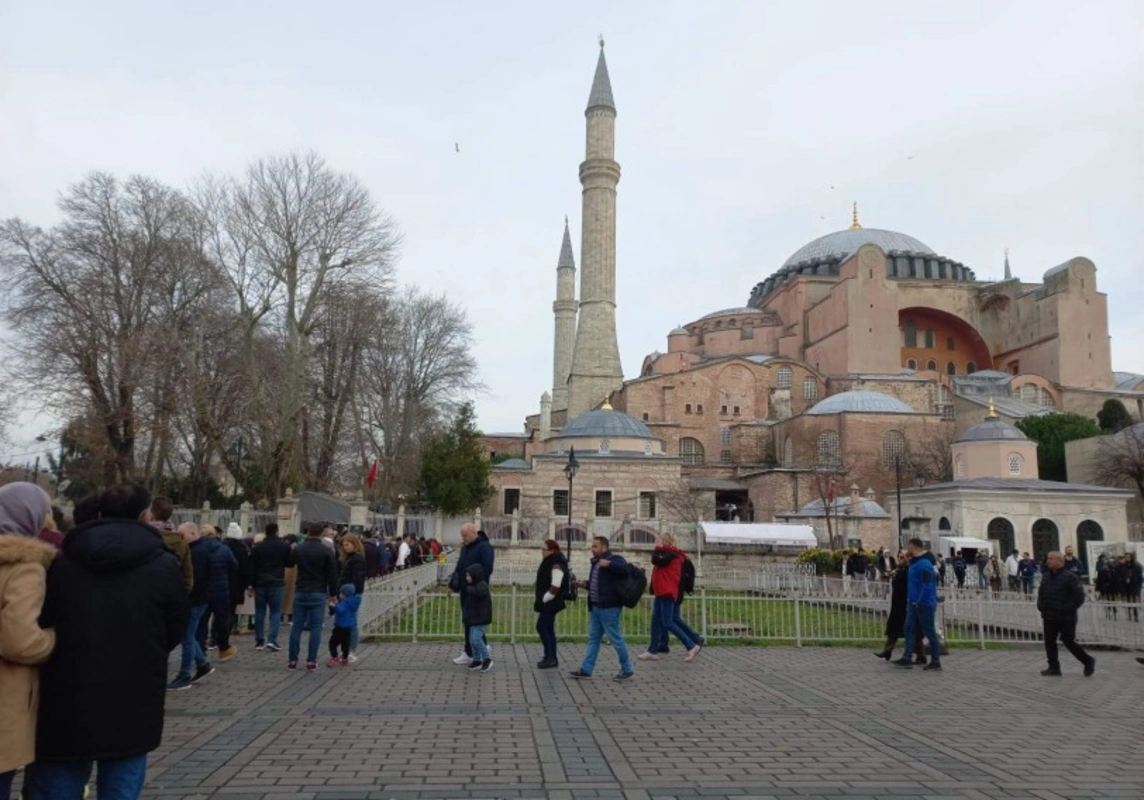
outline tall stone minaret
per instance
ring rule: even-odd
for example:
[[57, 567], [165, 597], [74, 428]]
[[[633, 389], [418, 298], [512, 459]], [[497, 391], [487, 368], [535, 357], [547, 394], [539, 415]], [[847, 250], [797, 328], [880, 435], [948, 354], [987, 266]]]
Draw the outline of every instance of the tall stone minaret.
[[578, 322], [570, 375], [567, 420], [572, 419], [596, 406], [610, 393], [622, 387], [623, 378], [615, 327], [616, 187], [620, 178], [620, 166], [614, 159], [614, 140], [616, 111], [601, 39], [601, 48], [586, 110], [586, 158], [579, 168], [583, 190], [582, 211], [581, 278]]
[[552, 409], [558, 411], [568, 408], [568, 381], [571, 368], [576, 335], [575, 264], [568, 225], [566, 217], [562, 244], [557, 267], [557, 294], [553, 306], [555, 320], [553, 372]]

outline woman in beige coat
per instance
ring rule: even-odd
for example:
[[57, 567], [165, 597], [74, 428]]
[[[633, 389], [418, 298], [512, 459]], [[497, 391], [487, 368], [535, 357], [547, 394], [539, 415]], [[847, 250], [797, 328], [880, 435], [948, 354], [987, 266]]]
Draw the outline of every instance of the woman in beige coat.
[[50, 500], [42, 488], [30, 483], [12, 483], [0, 487], [0, 721], [0, 800], [8, 800], [16, 770], [34, 761], [35, 727], [39, 702], [37, 665], [47, 660], [55, 644], [54, 631], [40, 629], [38, 621], [44, 599], [47, 568], [55, 554], [54, 548], [34, 538], [51, 520]]

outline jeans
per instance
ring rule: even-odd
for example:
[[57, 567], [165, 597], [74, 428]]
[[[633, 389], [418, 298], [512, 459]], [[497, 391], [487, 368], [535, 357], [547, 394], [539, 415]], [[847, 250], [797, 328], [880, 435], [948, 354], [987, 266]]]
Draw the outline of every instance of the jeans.
[[622, 673], [629, 674], [633, 672], [627, 645], [620, 626], [622, 607], [607, 608], [593, 607], [589, 614], [588, 641], [584, 658], [581, 666], [582, 672], [592, 675], [599, 653], [602, 637], [606, 634], [617, 653]]
[[680, 628], [695, 644], [700, 644], [700, 641], [703, 637], [686, 623], [683, 619], [681, 609], [683, 603], [675, 603], [673, 615], [674, 624]]
[[978, 575], [978, 588], [981, 590], [985, 590], [989, 588], [988, 579], [983, 571], [979, 570]]
[[91, 775], [93, 764], [97, 764], [96, 794], [100, 800], [137, 800], [142, 794], [146, 775], [147, 753], [122, 758], [101, 760], [97, 762], [40, 762], [25, 771], [25, 782], [30, 784], [30, 797], [34, 800], [70, 800], [81, 797]]
[[557, 661], [557, 639], [555, 631], [555, 624], [556, 614], [542, 612], [538, 614], [536, 629], [543, 645], [544, 661]]
[[191, 678], [191, 666], [201, 667], [209, 663], [209, 662], [197, 636], [201, 620], [206, 613], [208, 606], [204, 604], [191, 607], [189, 620], [184, 635], [182, 646], [180, 671], [177, 677], [182, 678]]
[[349, 649], [351, 653], [356, 653], [359, 645], [360, 635], [360, 626], [355, 623], [350, 630]]
[[1022, 577], [1022, 581], [1024, 594], [1029, 595], [1033, 595], [1034, 582], [1035, 578], [1031, 576], [1029, 577]]
[[915, 625], [920, 627], [920, 631], [928, 642], [930, 651], [930, 662], [934, 664], [940, 664], [941, 646], [936, 633], [935, 619], [936, 609], [907, 603], [907, 612], [904, 630], [906, 634], [903, 660], [912, 661], [916, 637], [910, 633], [915, 630]]
[[299, 656], [303, 629], [308, 627], [310, 634], [308, 648], [307, 662], [316, 662], [321, 643], [324, 614], [328, 598], [324, 592], [296, 592], [294, 597], [293, 612], [293, 621], [290, 634], [288, 654], [289, 661], [297, 661]]
[[479, 661], [486, 661], [491, 659], [489, 648], [485, 636], [487, 625], [475, 625], [469, 627], [469, 640], [473, 653], [474, 660]]
[[653, 606], [651, 639], [649, 644], [648, 653], [655, 653], [667, 647], [669, 633], [674, 634], [688, 651], [696, 646], [696, 642], [676, 621], [677, 605], [673, 597], [655, 597]]
[[[280, 627], [285, 586], [280, 585], [255, 588], [255, 633], [256, 645], [262, 645], [268, 642], [276, 645]], [[264, 639], [264, 624], [266, 613], [269, 607], [269, 637]]]
[[1057, 620], [1043, 619], [1044, 643], [1049, 668], [1059, 671], [1060, 667], [1057, 641], [1058, 637], [1071, 654], [1083, 664], [1087, 665], [1094, 661], [1075, 640], [1077, 620]]

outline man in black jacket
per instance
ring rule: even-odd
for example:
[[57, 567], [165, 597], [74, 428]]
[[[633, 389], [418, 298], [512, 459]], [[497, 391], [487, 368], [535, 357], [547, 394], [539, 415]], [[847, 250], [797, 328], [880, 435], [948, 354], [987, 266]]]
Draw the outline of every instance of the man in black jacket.
[[166, 548], [158, 531], [140, 520], [151, 500], [143, 486], [125, 484], [112, 487], [100, 497], [100, 517], [74, 529], [65, 538], [62, 551], [50, 567], [40, 625], [56, 630], [56, 647], [50, 660], [40, 668], [40, 692], [35, 765], [27, 777], [33, 798], [80, 797], [97, 762], [100, 797], [140, 797], [144, 786], [147, 754], [161, 744], [168, 656], [187, 631], [189, 605], [179, 558]]
[[317, 658], [320, 645], [326, 606], [337, 602], [339, 589], [337, 560], [333, 551], [322, 542], [323, 526], [319, 523], [308, 526], [306, 539], [291, 550], [286, 566], [297, 566], [297, 571], [288, 657], [288, 669], [296, 669], [300, 652], [302, 631], [308, 627], [310, 631], [306, 669], [314, 673], [317, 669]]
[[1071, 654], [1084, 665], [1084, 676], [1091, 676], [1095, 670], [1095, 659], [1086, 653], [1076, 641], [1077, 611], [1085, 601], [1084, 589], [1075, 573], [1064, 569], [1064, 556], [1058, 551], [1051, 551], [1046, 558], [1047, 570], [1042, 578], [1036, 605], [1043, 618], [1044, 642], [1049, 667], [1040, 674], [1047, 676], [1061, 676], [1057, 642], [1058, 637]]
[[605, 634], [616, 651], [621, 670], [613, 679], [620, 682], [629, 679], [634, 675], [627, 645], [622, 633], [621, 623], [623, 606], [617, 585], [630, 574], [631, 567], [623, 558], [611, 552], [608, 539], [602, 536], [597, 536], [592, 539], [591, 550], [592, 558], [588, 581], [577, 581], [586, 588], [589, 612], [588, 641], [581, 667], [570, 674], [573, 678], [586, 679], [592, 676], [598, 656], [602, 639]]
[[[449, 582], [450, 590], [459, 593], [462, 620], [465, 616], [466, 594], [463, 590], [465, 583], [465, 575], [469, 565], [478, 564], [482, 566], [485, 580], [491, 583], [495, 557], [495, 552], [484, 531], [478, 530], [474, 523], [464, 523], [460, 531], [463, 543], [457, 563]], [[464, 652], [453, 659], [453, 663], [470, 667], [475, 657], [470, 640], [470, 626], [464, 626]]]
[[[256, 650], [266, 649], [276, 652], [280, 650], [278, 641], [285, 587], [285, 570], [290, 554], [291, 546], [278, 537], [278, 523], [267, 523], [265, 530], [265, 538], [253, 547], [250, 558], [250, 575], [255, 603], [255, 625]], [[269, 607], [269, 637], [264, 639], [264, 622]]]

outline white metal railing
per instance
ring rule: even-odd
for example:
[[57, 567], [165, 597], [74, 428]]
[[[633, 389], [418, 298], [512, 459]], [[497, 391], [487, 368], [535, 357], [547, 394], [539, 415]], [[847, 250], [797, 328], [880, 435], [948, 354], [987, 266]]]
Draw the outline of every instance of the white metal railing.
[[400, 612], [418, 593], [432, 590], [438, 587], [442, 573], [447, 574], [452, 568], [452, 564], [448, 556], [445, 562], [435, 562], [395, 571], [383, 577], [368, 581], [358, 613], [358, 623], [360, 630], [368, 632], [378, 620]]
[[[752, 591], [701, 589], [685, 601], [682, 611], [686, 623], [711, 642], [810, 644], [877, 643], [883, 641], [888, 602], [879, 598], [792, 595], [774, 596]], [[428, 585], [384, 585], [368, 591], [375, 610], [368, 623], [362, 622], [364, 632], [387, 640], [426, 641], [460, 639], [463, 632], [458, 597], [434, 581]], [[1033, 602], [951, 598], [940, 605], [937, 622], [948, 644], [982, 647], [996, 643], [1038, 642], [1042, 623]], [[1078, 636], [1083, 643], [1144, 650], [1144, 626], [1129, 619], [1130, 609], [1140, 615], [1140, 605], [1088, 603], [1080, 611]], [[494, 613], [488, 636], [494, 641], [536, 641], [533, 589], [514, 586], [493, 588]], [[638, 645], [650, 639], [651, 597], [645, 596], [636, 608], [624, 611], [624, 636]], [[585, 640], [587, 627], [587, 602], [581, 599], [557, 617], [557, 636], [564, 640]]]

